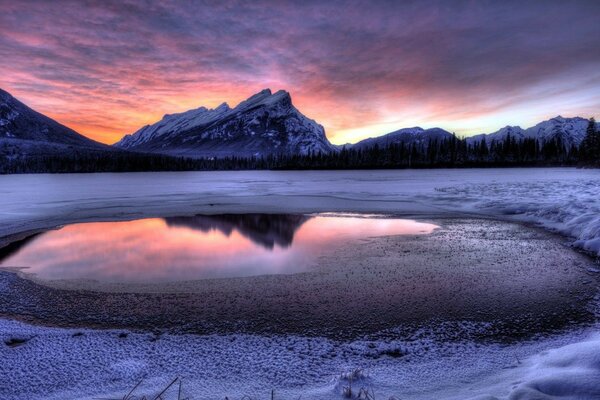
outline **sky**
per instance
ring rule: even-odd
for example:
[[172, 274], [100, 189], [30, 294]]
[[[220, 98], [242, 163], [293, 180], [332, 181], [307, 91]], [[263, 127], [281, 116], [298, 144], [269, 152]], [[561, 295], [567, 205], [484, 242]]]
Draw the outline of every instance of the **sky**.
[[224, 102], [234, 105], [264, 88], [289, 90], [295, 107], [324, 126], [327, 136], [333, 143], [341, 144], [387, 133], [403, 127], [441, 127], [462, 136], [494, 131], [506, 125], [529, 126], [555, 116], [600, 116], [600, 1], [426, 1], [220, 1], [54, 1], [0, 0], [0, 87], [33, 108], [95, 140], [110, 144], [146, 125], [160, 120], [164, 114], [180, 112], [201, 106], [215, 107]]

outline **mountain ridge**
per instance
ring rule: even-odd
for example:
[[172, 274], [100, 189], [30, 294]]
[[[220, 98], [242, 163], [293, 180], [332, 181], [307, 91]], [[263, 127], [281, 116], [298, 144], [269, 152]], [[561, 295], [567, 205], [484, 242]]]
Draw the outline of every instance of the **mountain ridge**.
[[129, 150], [162, 153], [192, 157], [243, 156], [264, 156], [273, 154], [292, 155], [307, 155], [313, 153], [330, 153], [338, 150], [328, 141], [323, 127], [315, 121], [306, 117], [293, 106], [290, 94], [282, 90], [272, 93], [270, 89], [264, 89], [231, 108], [225, 103], [214, 109], [202, 107], [181, 113], [165, 115], [162, 120], [142, 128], [130, 135], [126, 135], [113, 146]]
[[[574, 145], [577, 146], [581, 145], [585, 136], [589, 120], [578, 116], [565, 118], [560, 115], [540, 122], [533, 126], [524, 129], [519, 126], [512, 126], [508, 125], [492, 133], [475, 135], [466, 138], [468, 144], [479, 143], [484, 137], [488, 144], [493, 140], [503, 140], [510, 134], [512, 138], [519, 140], [530, 139], [537, 139], [543, 142], [558, 138], [562, 140], [565, 145], [570, 146]], [[595, 126], [600, 127], [598, 123]]]
[[9, 93], [0, 88], [0, 139], [14, 139], [38, 142], [44, 142], [63, 145], [67, 145], [85, 147], [95, 149], [109, 149], [109, 146], [92, 140], [70, 128], [32, 109], [18, 100]]
[[[576, 116], [567, 118], [559, 116], [542, 121], [531, 127], [524, 129], [519, 126], [512, 126], [508, 125], [492, 133], [484, 133], [464, 138], [470, 146], [479, 143], [485, 138], [488, 147], [492, 140], [502, 141], [510, 134], [512, 138], [519, 140], [530, 139], [538, 139], [543, 143], [559, 137], [566, 146], [580, 146], [585, 136], [589, 119]], [[356, 143], [342, 146], [346, 148], [363, 149], [371, 148], [375, 146], [385, 147], [391, 144], [398, 144], [403, 143], [407, 145], [418, 144], [426, 145], [431, 140], [440, 140], [453, 138], [454, 134], [439, 127], [425, 129], [418, 127], [402, 128], [381, 136], [366, 138]], [[596, 123], [597, 127], [600, 128], [600, 123]]]
[[447, 139], [452, 137], [451, 133], [441, 128], [434, 128], [424, 129], [420, 127], [414, 127], [410, 128], [403, 128], [381, 136], [368, 138], [360, 141], [350, 146], [351, 148], [358, 149], [364, 149], [371, 148], [377, 145], [380, 148], [388, 146], [392, 144], [399, 144], [404, 143], [405, 145], [420, 144], [427, 144], [431, 140], [438, 140]]

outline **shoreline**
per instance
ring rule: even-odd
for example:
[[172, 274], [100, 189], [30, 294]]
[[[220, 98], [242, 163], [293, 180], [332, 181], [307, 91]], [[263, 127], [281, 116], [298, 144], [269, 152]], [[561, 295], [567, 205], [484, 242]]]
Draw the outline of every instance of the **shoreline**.
[[[87, 281], [46, 281], [30, 276], [24, 271], [0, 272], [0, 285], [9, 289], [0, 294], [5, 307], [4, 317], [10, 316], [13, 309], [42, 325], [93, 327], [204, 334], [219, 333], [293, 334], [346, 339], [375, 334], [402, 326], [409, 331], [433, 320], [447, 321], [467, 320], [494, 324], [499, 330], [492, 337], [518, 338], [532, 330], [536, 333], [571, 325], [575, 321], [585, 324], [594, 320], [584, 305], [595, 295], [599, 277], [587, 270], [594, 265], [589, 257], [567, 248], [559, 236], [520, 224], [493, 220], [444, 218], [426, 220], [441, 227], [429, 234], [371, 237], [344, 245], [318, 257], [318, 262], [308, 271], [300, 273], [148, 284], [110, 283]], [[524, 319], [516, 324], [510, 321], [517, 314]], [[99, 307], [104, 311], [99, 314], [91, 311]]]
[[[600, 352], [600, 338], [597, 334], [597, 325], [544, 335], [511, 343], [482, 345], [469, 339], [448, 341], [436, 336], [435, 330], [415, 332], [414, 337], [385, 340], [360, 339], [348, 342], [340, 342], [327, 339], [284, 335], [265, 336], [240, 334], [199, 336], [195, 335], [152, 334], [116, 329], [94, 329], [43, 327], [0, 318], [0, 338], [4, 341], [16, 338], [24, 342], [14, 347], [0, 346], [0, 355], [6, 363], [0, 363], [0, 373], [14, 378], [0, 388], [0, 396], [7, 400], [26, 398], [51, 400], [74, 399], [120, 398], [140, 382], [139, 395], [155, 396], [157, 388], [166, 386], [176, 376], [184, 382], [184, 395], [193, 400], [211, 400], [225, 398], [270, 398], [271, 390], [275, 390], [277, 399], [338, 400], [348, 382], [343, 376], [360, 370], [354, 382], [355, 388], [365, 387], [374, 392], [378, 398], [396, 397], [409, 400], [427, 400], [433, 398], [456, 400], [489, 398], [506, 399], [511, 395], [527, 390], [540, 395], [545, 393], [538, 383], [547, 376], [572, 384], [572, 370], [598, 373], [586, 363]], [[557, 369], [557, 362], [568, 366]], [[178, 398], [174, 391], [168, 398]], [[45, 364], [42, 370], [36, 360]]]

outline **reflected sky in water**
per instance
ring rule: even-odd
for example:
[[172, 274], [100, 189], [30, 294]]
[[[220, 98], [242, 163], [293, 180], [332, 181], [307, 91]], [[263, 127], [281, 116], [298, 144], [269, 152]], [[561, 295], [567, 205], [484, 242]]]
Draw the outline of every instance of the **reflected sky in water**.
[[75, 224], [41, 234], [18, 247], [0, 261], [0, 266], [27, 267], [25, 271], [43, 279], [89, 279], [108, 282], [166, 282], [213, 278], [242, 277], [269, 274], [285, 274], [305, 271], [315, 265], [319, 257], [349, 242], [375, 236], [424, 234], [432, 232], [436, 225], [401, 219], [338, 215], [320, 215], [314, 216], [294, 215], [244, 214], [147, 219], [122, 222], [107, 222]]

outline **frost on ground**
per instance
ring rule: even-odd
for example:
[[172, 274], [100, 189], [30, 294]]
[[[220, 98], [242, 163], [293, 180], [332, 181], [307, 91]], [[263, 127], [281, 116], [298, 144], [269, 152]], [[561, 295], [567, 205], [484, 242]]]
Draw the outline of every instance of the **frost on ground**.
[[[600, 338], [583, 331], [512, 345], [493, 344], [484, 346], [465, 341], [448, 342], [439, 339], [434, 331], [426, 330], [402, 341], [373, 342], [366, 340], [343, 343], [320, 338], [242, 335], [210, 336], [157, 334], [107, 330], [43, 328], [3, 319], [0, 323], [0, 373], [2, 377], [0, 396], [3, 400], [32, 399], [68, 399], [121, 398], [141, 380], [136, 396], [152, 396], [178, 376], [183, 381], [183, 396], [195, 400], [238, 399], [245, 395], [257, 400], [270, 398], [271, 390], [275, 390], [275, 399], [342, 399], [349, 385], [356, 394], [363, 388], [382, 400], [394, 396], [400, 399], [553, 399], [558, 398], [597, 399], [600, 392]], [[177, 387], [163, 399], [177, 398]], [[486, 329], [466, 323], [463, 329]], [[581, 343], [568, 345], [575, 340]]]

